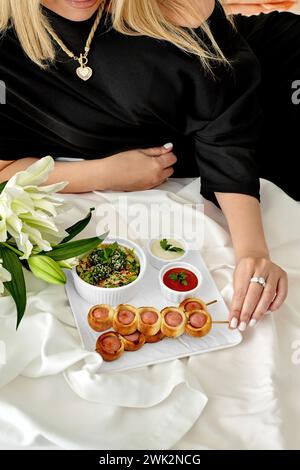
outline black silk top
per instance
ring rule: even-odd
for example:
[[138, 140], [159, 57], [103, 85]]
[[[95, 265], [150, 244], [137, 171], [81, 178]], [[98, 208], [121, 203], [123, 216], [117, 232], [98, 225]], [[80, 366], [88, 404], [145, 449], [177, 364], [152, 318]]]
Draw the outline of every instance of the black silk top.
[[[216, 39], [226, 55], [231, 61], [231, 68], [220, 65], [214, 65], [215, 78], [206, 73], [196, 57], [185, 53], [170, 43], [143, 36], [125, 36], [112, 29], [110, 14], [103, 16], [92, 45], [89, 58], [94, 73], [90, 81], [84, 82], [75, 75], [78, 63], [71, 59], [57, 46], [57, 62], [46, 71], [39, 68], [24, 54], [12, 28], [6, 34], [0, 41], [0, 79], [6, 83], [7, 93], [7, 105], [0, 105], [0, 160], [13, 160], [25, 157], [42, 157], [46, 155], [90, 159], [102, 158], [125, 150], [158, 146], [172, 141], [179, 162], [175, 165], [175, 176], [202, 176], [202, 193], [209, 197], [215, 192], [230, 192], [247, 194], [259, 198], [259, 180], [253, 156], [260, 125], [260, 107], [255, 93], [260, 80], [260, 65], [246, 42], [229, 24], [221, 7], [217, 4], [208, 21]], [[43, 8], [58, 35], [76, 55], [83, 51], [86, 40], [96, 17], [96, 13], [88, 20], [77, 22], [66, 19], [47, 9]], [[193, 30], [207, 41], [200, 27]]]

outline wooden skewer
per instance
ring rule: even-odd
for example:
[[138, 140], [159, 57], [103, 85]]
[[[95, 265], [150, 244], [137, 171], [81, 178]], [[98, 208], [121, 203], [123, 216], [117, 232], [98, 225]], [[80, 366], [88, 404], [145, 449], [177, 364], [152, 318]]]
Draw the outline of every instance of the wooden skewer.
[[[224, 321], [226, 320], [222, 321], [221, 320], [219, 321], [212, 321], [212, 323], [221, 324], [229, 324], [229, 321]], [[213, 304], [219, 301], [217, 300], [213, 300], [211, 301], [206, 303], [206, 306], [212, 305]]]
[[207, 306], [211, 305], [219, 301], [215, 300], [212, 300], [212, 301], [206, 303], [206, 307]]

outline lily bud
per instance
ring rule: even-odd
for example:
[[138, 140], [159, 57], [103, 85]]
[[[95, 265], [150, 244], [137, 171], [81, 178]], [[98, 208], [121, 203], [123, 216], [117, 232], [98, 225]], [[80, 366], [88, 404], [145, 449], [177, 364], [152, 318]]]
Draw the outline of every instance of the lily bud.
[[45, 281], [46, 282], [54, 284], [63, 285], [66, 283], [66, 278], [65, 274], [60, 267], [56, 261], [47, 256], [41, 255], [35, 255], [29, 257], [28, 262], [30, 269], [34, 275], [36, 277]]
[[75, 258], [66, 259], [68, 260], [57, 261], [57, 263], [61, 268], [66, 269], [71, 269], [76, 266], [77, 266], [78, 262], [78, 258], [74, 257]]

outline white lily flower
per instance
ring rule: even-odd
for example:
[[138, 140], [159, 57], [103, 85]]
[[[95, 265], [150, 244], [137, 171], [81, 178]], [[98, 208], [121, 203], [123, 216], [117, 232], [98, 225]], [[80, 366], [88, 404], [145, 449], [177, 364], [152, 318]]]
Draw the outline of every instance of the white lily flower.
[[4, 282], [7, 282], [11, 280], [11, 275], [2, 265], [2, 261], [0, 258], [0, 295], [3, 294], [4, 290]]
[[6, 224], [5, 220], [1, 220], [0, 218], [0, 242], [5, 242], [7, 239], [7, 235]]
[[54, 161], [52, 157], [48, 156], [39, 160], [25, 170], [17, 173], [11, 178], [7, 184], [7, 186], [15, 187], [19, 187], [38, 186], [45, 182], [48, 178], [49, 174], [54, 170]]
[[32, 165], [26, 170], [15, 174], [7, 183], [0, 195], [0, 242], [5, 242], [10, 236], [13, 237], [19, 250], [23, 252], [21, 259], [28, 259], [33, 250], [38, 250], [51, 251], [51, 243], [58, 243], [68, 234], [61, 229], [55, 221], [56, 216], [65, 209], [63, 197], [56, 193], [65, 187], [69, 183], [63, 182], [51, 185], [39, 186], [47, 180], [50, 173], [54, 168], [54, 160], [49, 156], [41, 159]]

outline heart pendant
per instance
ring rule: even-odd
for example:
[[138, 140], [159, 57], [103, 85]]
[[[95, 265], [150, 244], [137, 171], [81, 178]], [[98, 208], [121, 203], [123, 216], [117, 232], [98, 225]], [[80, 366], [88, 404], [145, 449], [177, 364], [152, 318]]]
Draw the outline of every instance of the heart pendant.
[[92, 76], [93, 72], [91, 68], [89, 67], [78, 67], [76, 70], [78, 77], [84, 81], [85, 81], [89, 80]]

